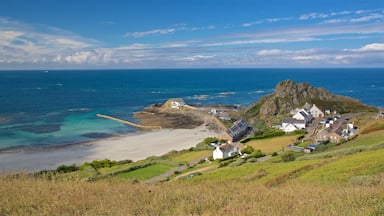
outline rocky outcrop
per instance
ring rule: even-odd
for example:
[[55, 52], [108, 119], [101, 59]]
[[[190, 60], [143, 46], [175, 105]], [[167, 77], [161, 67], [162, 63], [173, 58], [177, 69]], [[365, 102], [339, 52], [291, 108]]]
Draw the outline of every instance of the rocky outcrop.
[[291, 80], [286, 80], [277, 84], [274, 92], [261, 98], [259, 101], [254, 103], [244, 110], [244, 116], [252, 122], [256, 120], [262, 120], [268, 122], [278, 121], [284, 116], [288, 115], [291, 110], [301, 107], [306, 103], [316, 104], [321, 109], [329, 109], [336, 110], [340, 113], [349, 112], [374, 111], [374, 108], [365, 105], [353, 98], [343, 96], [339, 96], [332, 94], [327, 90], [323, 88], [318, 88], [311, 86], [308, 82], [298, 83]]

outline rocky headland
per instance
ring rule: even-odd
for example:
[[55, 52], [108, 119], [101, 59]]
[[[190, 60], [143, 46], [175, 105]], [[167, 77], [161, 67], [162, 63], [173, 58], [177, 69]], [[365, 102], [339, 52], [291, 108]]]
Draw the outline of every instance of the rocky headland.
[[252, 104], [248, 107], [241, 111], [241, 115], [245, 117], [250, 123], [254, 123], [258, 121], [263, 121], [269, 123], [278, 123], [281, 119], [289, 114], [291, 110], [301, 107], [307, 103], [316, 104], [319, 108], [332, 110], [338, 113], [361, 112], [368, 112], [372, 111], [376, 112], [377, 108], [365, 105], [359, 100], [349, 97], [332, 94], [326, 88], [314, 87], [307, 82], [297, 83], [291, 80], [286, 80], [277, 84], [273, 93], [264, 96], [258, 101]]

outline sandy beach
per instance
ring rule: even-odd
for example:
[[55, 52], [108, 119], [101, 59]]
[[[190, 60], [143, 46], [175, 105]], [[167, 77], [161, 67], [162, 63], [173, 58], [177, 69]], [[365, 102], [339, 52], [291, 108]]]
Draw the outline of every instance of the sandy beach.
[[12, 150], [0, 152], [0, 172], [9, 172], [24, 171], [28, 172], [37, 171], [48, 169], [54, 169], [63, 164], [69, 165], [72, 164], [81, 164], [87, 161], [107, 159], [118, 161], [128, 159], [135, 161], [144, 159], [150, 156], [159, 156], [173, 150], [178, 150], [187, 149], [194, 146], [207, 137], [218, 135], [202, 126], [194, 129], [166, 129], [144, 132], [98, 140], [76, 145], [71, 145], [63, 147], [44, 149]]

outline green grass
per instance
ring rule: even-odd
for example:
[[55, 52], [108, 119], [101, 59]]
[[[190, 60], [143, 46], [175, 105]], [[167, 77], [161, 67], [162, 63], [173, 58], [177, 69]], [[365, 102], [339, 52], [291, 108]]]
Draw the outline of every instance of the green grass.
[[296, 146], [305, 147], [306, 147], [313, 142], [309, 141], [304, 141], [306, 142], [302, 142]]
[[176, 156], [171, 156], [170, 159], [171, 160], [175, 162], [190, 162], [201, 159], [202, 158], [206, 156], [208, 157], [212, 155], [212, 150], [204, 150], [202, 151], [193, 151], [187, 152], [180, 154], [174, 155]]
[[170, 170], [175, 167], [169, 165], [163, 164], [156, 164], [150, 166], [132, 171], [131, 172], [121, 173], [116, 176], [127, 179], [144, 180], [149, 179], [153, 177], [157, 176]]
[[331, 159], [332, 161], [325, 165], [316, 169], [307, 172], [299, 177], [300, 180], [307, 182], [326, 184], [334, 184], [346, 182], [351, 178], [355, 176], [364, 175], [374, 175], [384, 171], [384, 165], [383, 161], [384, 149], [379, 149], [381, 150], [363, 152], [341, 157], [339, 158]]
[[275, 152], [280, 150], [284, 147], [296, 141], [298, 136], [296, 135], [288, 135], [290, 136], [285, 136], [275, 137], [271, 138], [263, 139], [252, 140], [244, 144], [252, 146], [254, 149], [258, 149], [262, 151], [262, 152], [269, 153]]
[[252, 179], [253, 174], [261, 172], [259, 171], [261, 170], [266, 173], [263, 177], [256, 179], [261, 183], [266, 183], [280, 176], [291, 172], [301, 167], [316, 164], [323, 160], [308, 160], [306, 161], [296, 161], [284, 163], [270, 163], [266, 162], [262, 163], [247, 163], [235, 168], [229, 167], [219, 168], [215, 170], [205, 173], [201, 176], [192, 179], [191, 181], [195, 181], [195, 179], [198, 181], [210, 180], [211, 181], [224, 181], [240, 179], [245, 179], [243, 180]]
[[378, 144], [383, 142], [384, 140], [384, 132], [382, 129], [381, 131], [377, 131], [367, 134], [359, 134], [356, 138], [352, 140], [335, 147], [335, 148], [332, 149], [337, 149], [349, 147], [364, 146], [366, 146]]
[[105, 174], [114, 173], [118, 171], [127, 169], [131, 167], [148, 163], [150, 163], [150, 160], [142, 160], [140, 161], [129, 163], [118, 165], [108, 168], [101, 168], [97, 170], [101, 173], [99, 174]]

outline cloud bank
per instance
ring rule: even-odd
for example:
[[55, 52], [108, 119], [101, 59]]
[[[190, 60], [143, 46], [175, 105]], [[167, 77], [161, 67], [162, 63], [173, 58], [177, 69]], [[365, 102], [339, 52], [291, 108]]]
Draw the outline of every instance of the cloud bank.
[[[129, 40], [139, 40], [134, 42], [115, 47], [111, 47], [102, 42], [60, 29], [48, 26], [30, 24], [6, 18], [0, 16], [0, 69], [47, 68], [114, 68], [213, 67], [350, 67], [358, 66], [365, 67], [384, 67], [384, 49], [384, 9], [376, 9], [372, 10], [340, 11], [325, 13], [315, 12], [289, 17], [271, 18], [243, 23], [226, 31], [221, 31], [217, 25], [208, 25], [200, 27], [192, 27], [185, 24], [176, 24], [168, 27], [139, 31], [128, 32], [121, 36]], [[164, 39], [157, 42], [145, 40], [150, 37], [160, 37]], [[205, 32], [198, 37], [186, 37], [197, 31]], [[268, 26], [273, 23], [284, 23], [284, 25]]]

